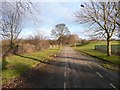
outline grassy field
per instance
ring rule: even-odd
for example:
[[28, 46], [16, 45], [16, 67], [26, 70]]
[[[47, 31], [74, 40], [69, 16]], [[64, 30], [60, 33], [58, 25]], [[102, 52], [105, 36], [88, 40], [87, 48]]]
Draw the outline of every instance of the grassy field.
[[40, 62], [44, 62], [43, 63], [48, 61], [53, 59], [51, 58], [53, 57], [50, 57], [59, 51], [59, 48], [52, 48], [52, 49], [40, 51], [38, 52], [26, 54], [18, 55], [13, 55], [6, 58], [7, 59], [3, 61], [5, 62], [2, 62], [3, 67], [2, 74], [2, 80], [3, 78], [2, 82], [4, 83], [10, 79], [14, 78], [18, 76], [26, 70], [35, 66], [40, 63], [41, 65], [42, 63]]
[[[109, 56], [106, 55], [108, 54], [95, 50], [94, 47], [95, 49], [95, 45], [106, 45], [106, 41], [92, 41], [84, 45], [78, 45], [77, 47], [73, 48], [78, 51], [81, 51], [90, 55], [103, 59], [110, 62], [114, 64], [119, 64], [120, 66], [120, 56], [115, 55]], [[119, 44], [120, 42], [116, 41], [112, 41], [111, 44], [114, 45]]]

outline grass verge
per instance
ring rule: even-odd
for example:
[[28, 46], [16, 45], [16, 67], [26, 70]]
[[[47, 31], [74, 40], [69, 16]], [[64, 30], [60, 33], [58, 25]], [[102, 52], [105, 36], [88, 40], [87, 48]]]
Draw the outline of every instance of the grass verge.
[[59, 48], [54, 48], [50, 49], [37, 52], [25, 54], [19, 55], [14, 55], [7, 57], [6, 58], [2, 63], [3, 63], [2, 67], [4, 67], [1, 73], [0, 74], [2, 73], [2, 83], [6, 83], [8, 80], [16, 77], [20, 75], [25, 71], [30, 68], [34, 67], [38, 64], [43, 64], [41, 63], [47, 62], [53, 59], [53, 55], [57, 53], [59, 50]]
[[[115, 55], [107, 56], [107, 54], [96, 50], [95, 51], [94, 47], [97, 43], [97, 45], [102, 45], [100, 44], [105, 45], [106, 44], [105, 41], [96, 41], [98, 42], [94, 41], [93, 42], [89, 42], [88, 44], [82, 46], [82, 45], [75, 47], [74, 46], [74, 50], [76, 50], [76, 51], [85, 53], [91, 56], [102, 60], [108, 62], [108, 63], [102, 65], [105, 67], [111, 69], [115, 69], [112, 67], [120, 65], [120, 56]], [[119, 43], [116, 41], [117, 42], [114, 41], [110, 43], [115, 44]], [[113, 64], [115, 65], [112, 65]]]

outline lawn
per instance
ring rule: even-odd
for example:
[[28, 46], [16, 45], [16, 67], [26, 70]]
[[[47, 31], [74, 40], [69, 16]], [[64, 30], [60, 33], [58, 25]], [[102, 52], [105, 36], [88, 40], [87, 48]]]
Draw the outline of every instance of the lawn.
[[[106, 41], [92, 41], [84, 45], [79, 45], [73, 49], [77, 50], [76, 51], [84, 52], [85, 53], [93, 56], [96, 57], [103, 59], [110, 62], [114, 64], [119, 64], [120, 66], [120, 56], [115, 55], [107, 56], [107, 54], [103, 52], [98, 51], [94, 49], [95, 47], [95, 45], [106, 45]], [[111, 43], [112, 45], [116, 45], [120, 43], [120, 42], [116, 41], [112, 41]]]
[[38, 52], [30, 53], [19, 55], [14, 55], [7, 57], [4, 61], [3, 63], [2, 61], [2, 67], [3, 69], [1, 73], [0, 74], [2, 73], [2, 82], [4, 83], [10, 79], [14, 78], [20, 75], [25, 71], [28, 69], [33, 67], [37, 65], [37, 64], [41, 64], [45, 62], [49, 62], [47, 61], [52, 60], [53, 57], [50, 56], [52, 56], [59, 51], [59, 48], [51, 48], [53, 49], [43, 50]]

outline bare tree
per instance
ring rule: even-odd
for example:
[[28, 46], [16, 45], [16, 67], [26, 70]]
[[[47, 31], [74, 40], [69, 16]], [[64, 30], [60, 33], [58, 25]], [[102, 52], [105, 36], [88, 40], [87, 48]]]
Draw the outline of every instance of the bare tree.
[[11, 50], [13, 50], [13, 49], [15, 45], [18, 41], [18, 37], [22, 29], [22, 25], [23, 15], [20, 11], [20, 7], [14, 6], [13, 8], [13, 5], [9, 3], [9, 4], [5, 2], [3, 2], [2, 5], [2, 14], [1, 25], [0, 32], [1, 36], [5, 39], [8, 39], [9, 41], [9, 45]]
[[25, 19], [26, 13], [27, 15], [29, 14], [33, 15], [32, 12], [33, 9], [37, 9], [36, 8], [32, 2], [29, 2], [28, 0], [25, 2], [2, 2], [1, 6], [3, 7], [1, 8], [0, 9], [0, 13], [2, 17], [1, 19], [0, 17], [0, 36], [4, 37], [2, 38], [4, 39], [8, 39], [9, 41], [9, 45], [11, 50], [15, 48], [14, 46], [21, 40], [19, 39], [18, 38], [18, 37], [22, 30], [23, 26], [23, 20]]
[[76, 34], [73, 34], [69, 35], [69, 39], [68, 37], [69, 40], [68, 41], [69, 43], [74, 45], [76, 48], [76, 43], [78, 42], [79, 38], [80, 37]]
[[67, 28], [65, 24], [57, 24], [53, 30], [51, 32], [52, 34], [51, 35], [56, 37], [56, 38], [60, 40], [61, 47], [63, 44], [63, 37], [70, 34], [70, 32], [68, 28]]
[[116, 31], [118, 30], [117, 26], [116, 22], [117, 24], [117, 21], [119, 13], [118, 14], [119, 10], [116, 6], [118, 6], [118, 3], [116, 2], [89, 2], [91, 3], [86, 3], [83, 5], [80, 6], [83, 8], [82, 11], [79, 11], [75, 13], [76, 19], [76, 21], [80, 23], [80, 24], [87, 23], [92, 24], [90, 25], [94, 27], [94, 29], [93, 28], [91, 30], [93, 31], [94, 30], [94, 34], [96, 36], [98, 36], [106, 38], [107, 42], [107, 55], [110, 56], [111, 54], [111, 48], [110, 41], [112, 36], [115, 35]]
[[[46, 47], [47, 44], [46, 45], [44, 45], [46, 41], [46, 39], [45, 36], [43, 34], [38, 33], [31, 36], [31, 41], [32, 41], [32, 43], [35, 46], [36, 50], [41, 50], [42, 48]], [[44, 46], [43, 45], [44, 45]]]

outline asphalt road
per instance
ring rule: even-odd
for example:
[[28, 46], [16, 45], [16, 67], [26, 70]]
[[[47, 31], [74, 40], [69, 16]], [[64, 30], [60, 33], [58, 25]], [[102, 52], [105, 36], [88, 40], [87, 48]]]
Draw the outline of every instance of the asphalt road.
[[82, 55], [84, 54], [79, 54], [73, 50], [73, 49], [69, 47], [65, 47], [62, 51], [61, 49], [60, 55], [55, 59], [58, 59], [54, 62], [47, 64], [43, 70], [41, 71], [43, 71], [40, 75], [39, 81], [38, 84], [37, 82], [35, 87], [42, 88], [76, 88], [112, 88], [117, 89], [118, 87], [118, 73], [116, 72], [111, 71], [104, 68], [98, 62], [92, 58], [88, 56]]
[[[27, 74], [23, 75], [28, 77], [23, 77], [27, 80], [24, 82], [27, 83], [28, 83], [30, 87], [28, 88], [65, 88], [63, 89], [70, 88], [112, 88], [117, 90], [118, 88], [118, 74], [117, 72], [108, 70], [102, 67], [100, 63], [95, 60], [91, 57], [86, 55], [75, 52], [72, 48], [68, 47], [66, 47], [60, 51], [58, 56], [57, 56], [55, 61], [53, 62], [48, 63], [43, 65], [44, 66], [38, 66], [38, 68], [32, 71], [31, 71], [30, 79]], [[23, 86], [19, 84], [19, 86], [26, 87], [26, 86], [27, 85]], [[25, 78], [29, 78], [27, 79]]]

